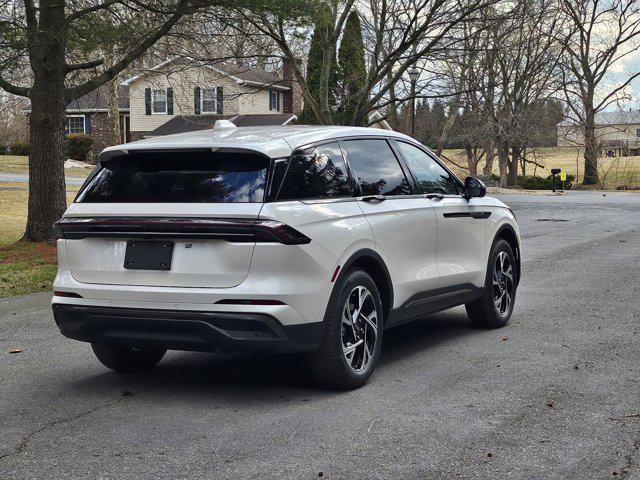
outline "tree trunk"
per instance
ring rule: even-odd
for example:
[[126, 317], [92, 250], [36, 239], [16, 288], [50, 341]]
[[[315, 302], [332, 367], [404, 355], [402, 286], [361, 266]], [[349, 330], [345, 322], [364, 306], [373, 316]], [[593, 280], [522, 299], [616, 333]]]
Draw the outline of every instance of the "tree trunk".
[[477, 162], [478, 164], [477, 154], [471, 146], [465, 147], [468, 167], [469, 171], [469, 175], [473, 176], [477, 176]]
[[28, 219], [24, 239], [30, 241], [43, 241], [53, 239], [53, 223], [61, 217], [66, 208], [65, 175], [64, 171], [65, 149], [65, 97], [63, 80], [65, 76], [37, 73], [31, 92], [29, 183]]
[[483, 170], [483, 174], [488, 177], [492, 174], [493, 165], [495, 156], [494, 145], [493, 140], [489, 139], [485, 147], [484, 148], [486, 161]]
[[584, 139], [585, 145], [584, 156], [585, 164], [583, 184], [586, 185], [594, 185], [598, 183], [598, 170], [597, 161], [599, 153], [595, 131], [595, 112], [591, 111], [588, 111], [585, 119], [584, 130]]
[[507, 182], [508, 186], [517, 186], [518, 182], [517, 175], [518, 177], [518, 170], [519, 158], [521, 149], [516, 147], [512, 147], [511, 157], [508, 161], [508, 180]]
[[30, 56], [34, 82], [30, 92], [31, 107], [30, 124], [29, 187], [28, 215], [26, 229], [23, 239], [30, 241], [44, 241], [54, 238], [53, 223], [61, 217], [66, 208], [66, 196], [64, 167], [65, 153], [66, 92], [64, 83], [66, 72], [65, 57], [67, 32], [60, 27], [64, 24], [64, 3], [56, 0], [41, 0], [40, 5], [40, 14], [38, 28], [38, 52]]
[[108, 145], [115, 145], [121, 143], [120, 134], [120, 117], [118, 105], [118, 97], [117, 86], [118, 82], [117, 77], [108, 82], [107, 81], [108, 97], [108, 109], [107, 107], [109, 133], [108, 134]]
[[503, 188], [507, 186], [508, 176], [509, 154], [509, 150], [508, 145], [501, 141], [498, 141], [498, 155], [499, 165], [500, 181], [499, 186]]

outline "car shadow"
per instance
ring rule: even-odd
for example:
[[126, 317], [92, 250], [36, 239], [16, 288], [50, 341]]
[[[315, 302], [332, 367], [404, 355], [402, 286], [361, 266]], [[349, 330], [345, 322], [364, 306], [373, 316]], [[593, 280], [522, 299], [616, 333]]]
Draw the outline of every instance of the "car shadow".
[[[78, 390], [86, 390], [119, 388], [126, 392], [161, 391], [164, 396], [179, 395], [213, 395], [221, 401], [226, 397], [231, 401], [253, 398], [259, 393], [267, 398], [290, 400], [312, 394], [315, 398], [337, 394], [315, 385], [310, 376], [305, 359], [302, 355], [236, 355], [183, 352], [169, 352], [154, 371], [144, 374], [116, 374], [104, 369], [94, 375], [80, 379], [76, 377], [67, 387]], [[463, 310], [455, 309], [412, 321], [385, 331], [382, 355], [377, 374], [382, 376], [387, 368], [418, 355], [423, 355], [439, 344], [479, 332], [471, 327]]]

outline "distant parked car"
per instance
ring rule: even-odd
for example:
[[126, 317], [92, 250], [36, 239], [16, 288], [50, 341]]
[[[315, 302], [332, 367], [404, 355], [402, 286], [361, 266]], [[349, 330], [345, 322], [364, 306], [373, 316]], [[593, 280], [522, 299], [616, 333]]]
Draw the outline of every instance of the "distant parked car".
[[316, 379], [331, 387], [349, 389], [365, 384], [379, 360], [384, 329], [438, 310], [465, 304], [472, 323], [489, 328], [505, 326], [512, 314], [520, 272], [520, 243], [517, 225], [511, 210], [498, 200], [486, 197], [484, 184], [471, 176], [462, 184], [430, 150], [403, 134], [369, 128], [310, 126], [236, 128], [222, 121], [214, 129], [141, 141], [108, 148], [99, 156], [99, 163], [57, 226], [59, 269], [54, 285], [53, 313], [63, 335], [90, 343], [101, 363], [117, 371], [139, 371], [155, 366], [168, 349], [201, 351], [260, 352], [307, 352]]

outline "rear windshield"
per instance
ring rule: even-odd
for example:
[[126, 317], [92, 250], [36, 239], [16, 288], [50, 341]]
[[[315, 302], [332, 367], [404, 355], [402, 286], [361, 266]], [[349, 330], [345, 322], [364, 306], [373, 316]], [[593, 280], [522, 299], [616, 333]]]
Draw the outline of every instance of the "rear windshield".
[[124, 157], [111, 159], [102, 163], [102, 168], [80, 193], [76, 201], [83, 203], [241, 203], [263, 202], [269, 159], [260, 156], [242, 153], [221, 154], [209, 152], [159, 152], [139, 153]]

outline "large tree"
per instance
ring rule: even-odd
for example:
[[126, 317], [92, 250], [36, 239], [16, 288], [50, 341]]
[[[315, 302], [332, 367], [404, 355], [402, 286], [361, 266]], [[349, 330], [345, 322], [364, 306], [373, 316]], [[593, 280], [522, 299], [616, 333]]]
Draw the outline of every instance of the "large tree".
[[[0, 12], [0, 87], [10, 93], [29, 98], [31, 105], [29, 124], [30, 135], [28, 219], [24, 239], [34, 241], [49, 240], [53, 235], [52, 224], [61, 216], [66, 207], [64, 168], [65, 134], [65, 109], [69, 102], [86, 94], [114, 78], [189, 13], [199, 6], [190, 0], [164, 0], [147, 1], [93, 0], [66, 2], [58, 0], [13, 2], [13, 8], [3, 8]], [[104, 23], [105, 18], [126, 30], [128, 41], [117, 46], [117, 60], [108, 62], [103, 56], [92, 56], [97, 52], [104, 51], [113, 41], [106, 32], [96, 26]]]
[[358, 118], [356, 101], [359, 94], [366, 84], [366, 73], [365, 56], [360, 20], [357, 12], [353, 10], [348, 16], [338, 52], [339, 72], [339, 94], [340, 102], [339, 109], [340, 123], [344, 125], [365, 125], [366, 121], [362, 117]]
[[[424, 64], [459, 40], [452, 37], [452, 30], [486, 5], [499, 0], [397, 0], [390, 2], [383, 0], [372, 0], [361, 11], [371, 12], [361, 18], [363, 25], [363, 35], [367, 65], [366, 81], [353, 100], [354, 124], [368, 121], [369, 115], [375, 110], [381, 110], [391, 103], [397, 105], [399, 100], [396, 95], [399, 82], [406, 77], [407, 70], [418, 62]], [[277, 14], [254, 15], [250, 12], [245, 12], [247, 18], [264, 34], [272, 38], [281, 50], [284, 57], [292, 61], [296, 78], [301, 88], [306, 106], [312, 110], [321, 124], [334, 124], [335, 120], [330, 108], [330, 73], [335, 63], [335, 51], [347, 18], [356, 0], [330, 0], [320, 2], [328, 7], [331, 13], [331, 27], [328, 34], [328, 49], [323, 56], [323, 62], [319, 69], [320, 79], [317, 99], [309, 87], [305, 73], [297, 61], [296, 50], [298, 25], [293, 25], [289, 19]]]
[[640, 76], [639, 69], [631, 69], [629, 73], [613, 74], [614, 68], [620, 65], [623, 59], [637, 51], [640, 34], [640, 0], [561, 0], [561, 6], [565, 16], [566, 45], [565, 52], [566, 76], [564, 80], [564, 92], [574, 120], [582, 130], [584, 138], [584, 152], [585, 170], [583, 183], [587, 185], [596, 184], [598, 180], [598, 163], [599, 147], [596, 132], [596, 115], [624, 97], [626, 89], [633, 80]]
[[[333, 22], [331, 9], [327, 4], [321, 3], [314, 15], [314, 29], [311, 38], [307, 60], [306, 79], [306, 85], [309, 94], [317, 104], [321, 104], [320, 98], [327, 99], [322, 104], [323, 114], [330, 118], [331, 110], [334, 105], [334, 96], [337, 77], [337, 71], [335, 57], [335, 41], [333, 29]], [[312, 107], [312, 102], [308, 101], [304, 103], [300, 118], [300, 122], [304, 124], [314, 124], [323, 123]]]

